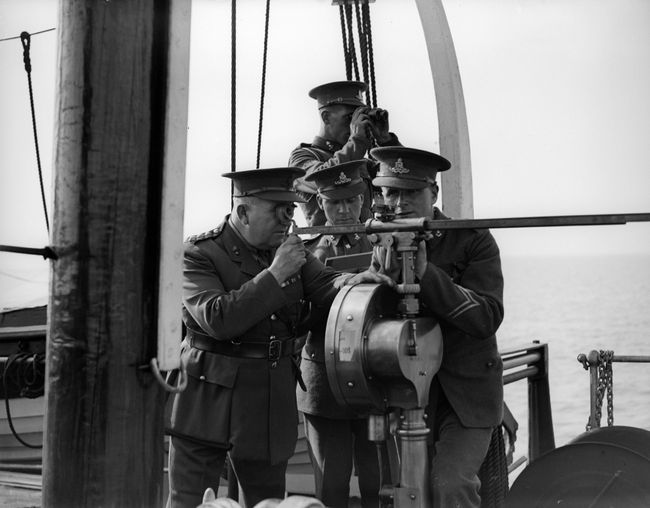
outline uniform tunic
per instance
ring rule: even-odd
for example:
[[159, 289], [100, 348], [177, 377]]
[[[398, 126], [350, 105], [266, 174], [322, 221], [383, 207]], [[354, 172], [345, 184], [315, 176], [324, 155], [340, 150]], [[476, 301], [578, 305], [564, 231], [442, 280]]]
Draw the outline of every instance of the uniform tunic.
[[[217, 341], [269, 343], [271, 339], [286, 340], [293, 338], [304, 300], [308, 300], [319, 306], [329, 307], [336, 293], [331, 284], [337, 273], [326, 267], [308, 252], [306, 262], [298, 272], [281, 286], [267, 269], [273, 253], [254, 252], [225, 220], [220, 226], [211, 232], [189, 239], [185, 246], [183, 294], [183, 316], [189, 335], [195, 334]], [[218, 447], [231, 448], [231, 457], [248, 460], [267, 460], [274, 464], [288, 459], [293, 453], [297, 436], [297, 414], [295, 398], [295, 369], [291, 356], [285, 356], [275, 363], [265, 359], [238, 358], [195, 348], [186, 338], [182, 347], [182, 359], [187, 365], [189, 385], [185, 391], [172, 395], [172, 410], [168, 430], [170, 434]]]
[[[314, 172], [346, 162], [363, 159], [370, 146], [367, 140], [351, 136], [344, 146], [334, 140], [328, 140], [317, 135], [311, 144], [307, 143], [302, 143], [290, 153], [289, 165], [304, 169], [308, 175]], [[371, 209], [374, 193], [380, 191], [373, 187], [371, 181], [376, 175], [378, 163], [374, 161], [370, 161], [367, 169], [363, 170], [361, 175], [367, 185], [359, 221], [363, 222], [373, 216]], [[300, 192], [301, 196], [309, 201], [305, 203], [299, 203], [307, 221], [310, 226], [323, 225], [326, 221], [324, 213], [319, 207], [315, 198], [315, 189], [311, 192]], [[391, 140], [385, 145], [399, 145], [399, 141], [394, 134], [390, 132]], [[306, 184], [302, 183], [298, 188], [303, 191]]]
[[[324, 337], [328, 308], [321, 315], [313, 318], [315, 323], [302, 351], [302, 355], [300, 368], [307, 390], [296, 389], [299, 410], [305, 413], [333, 418], [352, 418], [356, 416], [352, 411], [339, 405], [336, 401], [330, 389], [325, 367], [324, 348]], [[323, 262], [332, 257], [362, 253], [372, 251], [372, 246], [365, 235], [320, 235], [304, 243], [307, 249]]]
[[[427, 425], [433, 429], [431, 436], [435, 442], [430, 450], [432, 458], [431, 473], [434, 506], [442, 508], [462, 506], [479, 508], [480, 504], [478, 472], [487, 452], [493, 427], [501, 424], [503, 412], [503, 365], [498, 351], [495, 333], [503, 318], [503, 280], [498, 246], [488, 230], [464, 229], [460, 230], [438, 230], [426, 241], [427, 265], [424, 275], [419, 281], [420, 291], [421, 314], [434, 316], [439, 322], [443, 337], [443, 354], [441, 367], [432, 383], [427, 410]], [[379, 271], [385, 255], [380, 247], [373, 254], [372, 269]], [[434, 219], [447, 219], [439, 210], [435, 209]]]
[[[377, 451], [374, 443], [368, 440], [368, 426], [366, 417], [360, 417], [351, 410], [338, 404], [330, 388], [327, 376], [324, 354], [324, 340], [327, 312], [322, 312], [320, 318], [316, 317], [303, 350], [300, 368], [307, 390], [296, 389], [298, 407], [305, 415], [305, 431], [308, 439], [315, 476], [316, 494], [326, 505], [335, 508], [348, 507], [349, 485], [354, 460], [357, 470], [362, 508], [376, 508], [379, 503], [378, 493], [381, 486]], [[323, 261], [333, 257], [370, 252], [373, 248], [366, 235], [321, 235], [307, 242], [306, 246], [318, 258]], [[368, 267], [359, 267], [359, 272]]]
[[[465, 427], [494, 427], [502, 422], [503, 399], [502, 362], [498, 351], [495, 333], [503, 319], [503, 280], [498, 246], [488, 229], [437, 230], [426, 243], [428, 265], [420, 283], [421, 315], [433, 315], [440, 323], [443, 336], [443, 359], [437, 378], [450, 404]], [[372, 266], [375, 271], [379, 270], [383, 253], [376, 249], [373, 258]], [[430, 407], [436, 407], [435, 390], [431, 390]], [[447, 219], [436, 207], [433, 219]]]

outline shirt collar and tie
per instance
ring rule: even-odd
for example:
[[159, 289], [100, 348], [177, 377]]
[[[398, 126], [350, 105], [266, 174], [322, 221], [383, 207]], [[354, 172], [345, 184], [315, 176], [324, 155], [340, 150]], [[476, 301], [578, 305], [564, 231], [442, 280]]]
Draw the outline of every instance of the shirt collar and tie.
[[262, 250], [252, 246], [243, 236], [230, 216], [229, 219], [229, 224], [236, 235], [257, 262], [265, 268], [268, 268], [271, 264], [274, 258], [275, 249]]

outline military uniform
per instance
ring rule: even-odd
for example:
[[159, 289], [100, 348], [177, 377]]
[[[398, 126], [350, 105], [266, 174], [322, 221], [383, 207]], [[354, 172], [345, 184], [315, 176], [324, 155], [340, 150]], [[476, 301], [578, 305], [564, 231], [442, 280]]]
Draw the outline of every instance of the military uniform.
[[280, 284], [267, 269], [275, 252], [262, 252], [249, 245], [229, 221], [225, 220], [220, 226], [208, 233], [190, 238], [184, 246], [183, 317], [187, 332], [182, 348], [182, 361], [187, 367], [188, 385], [185, 391], [171, 396], [171, 416], [166, 428], [172, 437], [170, 451], [170, 506], [194, 507], [199, 504], [205, 487], [217, 488], [227, 449], [248, 503], [250, 507], [264, 498], [284, 496], [284, 476], [288, 458], [293, 454], [297, 437], [297, 411], [295, 397], [296, 365], [293, 357], [296, 326], [304, 300], [328, 307], [336, 293], [331, 284], [337, 273], [325, 267], [309, 252], [305, 263], [292, 277]]
[[[433, 429], [432, 472], [434, 503], [436, 507], [461, 506], [465, 507], [480, 506], [478, 472], [487, 451], [493, 427], [501, 424], [503, 412], [502, 362], [498, 351], [495, 333], [503, 318], [503, 280], [498, 246], [488, 229], [436, 230], [426, 242], [427, 262], [425, 273], [419, 281], [420, 289], [421, 315], [432, 315], [439, 321], [443, 336], [442, 364], [432, 384], [427, 411], [429, 415], [427, 423]], [[373, 150], [373, 155], [383, 163], [374, 184], [396, 188], [417, 188], [419, 182], [430, 182], [432, 169], [444, 170], [449, 168], [448, 162], [437, 155], [403, 148]], [[372, 270], [381, 271], [385, 255], [380, 247], [373, 254]], [[433, 219], [448, 219], [438, 209], [434, 208]]]
[[[311, 143], [302, 143], [291, 152], [288, 165], [305, 169], [307, 176], [317, 171], [348, 162], [364, 158], [371, 147], [369, 140], [351, 135], [344, 145], [334, 140], [326, 139], [317, 135]], [[309, 94], [312, 98], [316, 99], [319, 109], [334, 104], [342, 104], [354, 106], [364, 106], [361, 93], [367, 89], [366, 83], [354, 81], [328, 83], [312, 89]], [[298, 187], [301, 196], [305, 202], [299, 204], [307, 221], [310, 226], [324, 225], [326, 221], [323, 211], [319, 208], [315, 198], [315, 188], [300, 178]], [[362, 222], [373, 217], [371, 208], [375, 194], [380, 191], [372, 186], [372, 180], [375, 176], [377, 171], [377, 162], [369, 160], [367, 168], [363, 168], [361, 174], [366, 186], [364, 193], [364, 201], [360, 218]], [[391, 140], [385, 145], [399, 145], [399, 141], [396, 135], [391, 133]]]
[[[367, 439], [367, 419], [338, 404], [329, 386], [324, 357], [324, 337], [328, 308], [320, 313], [312, 311], [312, 320], [314, 324], [303, 348], [300, 367], [306, 390], [296, 389], [298, 409], [304, 413], [306, 435], [309, 443], [316, 484], [316, 496], [330, 508], [347, 508], [349, 497], [349, 484], [354, 460], [358, 474], [363, 508], [376, 508], [379, 502], [378, 495], [380, 487], [379, 465], [375, 445]], [[361, 181], [361, 170], [366, 166], [365, 161], [361, 160], [338, 165], [308, 176], [308, 181], [315, 181], [320, 197], [327, 199], [343, 199], [357, 195], [367, 187]], [[331, 235], [323, 234], [305, 241], [305, 246], [319, 259], [325, 263], [328, 258], [369, 252], [373, 249], [365, 234]]]
[[[324, 416], [330, 418], [354, 418], [358, 416], [350, 410], [339, 405], [335, 400], [328, 383], [325, 367], [324, 348], [324, 335], [327, 313], [316, 319], [317, 327], [312, 328], [312, 332], [309, 336], [302, 351], [301, 368], [302, 377], [308, 390], [296, 389], [299, 410], [309, 414]], [[308, 240], [305, 245], [317, 258], [324, 262], [331, 257], [368, 252], [372, 250], [372, 246], [365, 235], [354, 235], [349, 239], [344, 235], [319, 235], [318, 237]]]

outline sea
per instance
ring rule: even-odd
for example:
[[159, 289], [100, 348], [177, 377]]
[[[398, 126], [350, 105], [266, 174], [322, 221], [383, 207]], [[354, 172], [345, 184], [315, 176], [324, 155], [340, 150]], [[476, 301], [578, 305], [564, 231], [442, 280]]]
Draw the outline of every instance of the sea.
[[[556, 446], [566, 444], [585, 431], [590, 409], [589, 374], [577, 360], [579, 353], [587, 354], [592, 350], [613, 350], [615, 355], [650, 355], [650, 253], [637, 255], [520, 257], [501, 257], [505, 283], [504, 296], [505, 318], [497, 334], [500, 350], [527, 345], [534, 340], [549, 344], [549, 375]], [[650, 363], [613, 363], [614, 424], [650, 429]], [[40, 258], [21, 268], [0, 265], [0, 300], [8, 299], [0, 308], [44, 304], [47, 300], [47, 263]], [[527, 453], [528, 431], [527, 388], [525, 380], [505, 386], [505, 401], [519, 424], [515, 457]], [[601, 424], [606, 425], [605, 412]]]
[[[565, 445], [585, 431], [590, 409], [590, 376], [576, 357], [582, 353], [587, 354], [593, 350], [612, 350], [615, 355], [650, 355], [650, 253], [585, 257], [503, 257], [502, 262], [505, 283], [504, 296], [505, 318], [497, 334], [500, 350], [520, 346], [535, 340], [549, 345], [549, 377], [556, 446]], [[613, 394], [614, 424], [639, 427], [650, 430], [650, 364], [613, 362]], [[527, 386], [524, 380], [505, 386], [505, 401], [519, 424], [515, 457], [527, 453], [528, 434]], [[605, 403], [600, 426], [607, 426]]]

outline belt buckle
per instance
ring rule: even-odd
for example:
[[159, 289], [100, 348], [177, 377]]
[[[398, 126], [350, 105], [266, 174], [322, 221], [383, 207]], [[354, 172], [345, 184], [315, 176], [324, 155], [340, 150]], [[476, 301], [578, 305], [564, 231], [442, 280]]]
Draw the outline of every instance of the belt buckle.
[[282, 341], [272, 338], [269, 343], [268, 353], [268, 357], [269, 361], [276, 362], [280, 359], [281, 352], [282, 346]]

